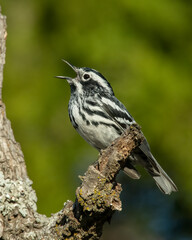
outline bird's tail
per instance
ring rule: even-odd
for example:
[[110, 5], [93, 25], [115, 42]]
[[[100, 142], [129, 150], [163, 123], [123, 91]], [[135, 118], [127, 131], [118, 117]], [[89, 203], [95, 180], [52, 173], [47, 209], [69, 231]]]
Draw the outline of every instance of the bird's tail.
[[145, 138], [143, 142], [139, 147], [139, 155], [137, 155], [140, 163], [149, 173], [154, 179], [157, 185], [162, 192], [166, 194], [171, 194], [172, 190], [174, 192], [178, 191], [177, 187], [171, 179], [162, 168], [156, 160], [154, 156], [152, 154], [150, 150], [149, 145], [146, 139]]
[[166, 194], [171, 194], [172, 190], [174, 192], [178, 191], [177, 187], [173, 181], [171, 179], [161, 167], [156, 161], [156, 165], [159, 171], [159, 176], [153, 176], [154, 179], [157, 185], [162, 192]]

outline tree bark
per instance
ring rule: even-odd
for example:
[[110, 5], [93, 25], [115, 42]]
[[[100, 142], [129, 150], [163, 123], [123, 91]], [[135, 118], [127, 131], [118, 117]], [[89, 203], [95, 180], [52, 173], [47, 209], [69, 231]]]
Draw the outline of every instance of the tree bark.
[[28, 240], [39, 239], [99, 239], [102, 234], [102, 229], [105, 222], [110, 220], [115, 211], [121, 211], [121, 199], [120, 201], [121, 186], [115, 179], [117, 174], [123, 167], [127, 158], [133, 149], [139, 145], [142, 140], [142, 135], [138, 126], [136, 125], [132, 127], [119, 138], [110, 145], [106, 150], [102, 151], [98, 160], [88, 168], [87, 172], [81, 178], [82, 182], [76, 191], [76, 202], [68, 201], [64, 204], [64, 208], [59, 212], [54, 214], [49, 218], [38, 213], [36, 205], [37, 199], [36, 194], [32, 187], [32, 182], [28, 177], [23, 154], [20, 146], [16, 141], [14, 137], [10, 122], [6, 116], [5, 106], [2, 99], [3, 67], [5, 63], [5, 54], [6, 50], [5, 43], [7, 35], [6, 28], [6, 17], [1, 15], [1, 8], [0, 10], [0, 239], [18, 240], [23, 239]]

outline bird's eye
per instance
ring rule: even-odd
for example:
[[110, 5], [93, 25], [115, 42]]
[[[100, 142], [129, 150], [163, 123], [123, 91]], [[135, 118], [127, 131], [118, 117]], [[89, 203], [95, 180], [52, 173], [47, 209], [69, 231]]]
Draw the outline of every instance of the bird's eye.
[[88, 74], [84, 74], [83, 77], [86, 81], [87, 80], [90, 78], [90, 75]]

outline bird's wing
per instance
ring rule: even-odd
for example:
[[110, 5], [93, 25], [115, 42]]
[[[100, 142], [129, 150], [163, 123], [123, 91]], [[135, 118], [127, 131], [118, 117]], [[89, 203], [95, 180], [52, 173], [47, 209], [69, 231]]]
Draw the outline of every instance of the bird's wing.
[[[137, 163], [141, 165], [151, 174], [160, 190], [166, 194], [170, 194], [173, 191], [177, 191], [177, 187], [174, 183], [161, 167], [156, 160], [152, 154], [148, 143], [146, 139], [144, 139], [140, 146], [137, 147], [133, 152], [133, 158], [135, 158]], [[100, 97], [100, 106], [101, 108], [108, 117], [120, 128], [121, 132], [122, 132], [132, 124], [136, 122], [135, 121], [131, 115], [129, 113], [123, 104], [114, 96], [109, 96], [105, 95]], [[135, 163], [131, 161], [132, 162], [128, 162], [129, 166], [125, 166], [124, 171], [131, 177], [137, 179], [139, 179], [140, 175], [139, 174], [133, 166], [132, 163]]]
[[[131, 115], [130, 115], [125, 107], [117, 98], [113, 97], [108, 97], [105, 95], [100, 98], [100, 106], [103, 111], [108, 117], [108, 118], [112, 120], [119, 129], [120, 130], [120, 134], [124, 132], [131, 124], [135, 123], [135, 121]], [[130, 160], [129, 163], [128, 161], [123, 169], [124, 173], [125, 173], [130, 177], [134, 179], [138, 179], [140, 178], [140, 174], [139, 173], [134, 167], [131, 162]]]
[[110, 118], [112, 120], [118, 125], [122, 132], [126, 129], [133, 123], [135, 122], [133, 118], [129, 113], [123, 104], [115, 97], [109, 97], [105, 95], [106, 96], [101, 96], [100, 102], [100, 106], [102, 109]]

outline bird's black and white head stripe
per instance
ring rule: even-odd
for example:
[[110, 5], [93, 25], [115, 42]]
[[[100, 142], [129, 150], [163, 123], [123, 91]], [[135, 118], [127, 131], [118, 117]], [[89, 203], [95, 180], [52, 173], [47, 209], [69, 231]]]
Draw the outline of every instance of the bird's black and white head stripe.
[[74, 78], [66, 77], [62, 76], [58, 76], [58, 78], [62, 78], [67, 80], [71, 87], [72, 92], [75, 91], [80, 94], [86, 94], [90, 93], [92, 94], [96, 92], [100, 93], [102, 92], [107, 93], [111, 95], [114, 95], [112, 87], [103, 75], [97, 71], [93, 69], [85, 67], [79, 68], [74, 66], [70, 64], [64, 60], [77, 74], [78, 75]]
[[107, 93], [111, 95], [115, 95], [114, 94], [113, 90], [110, 84], [102, 74], [97, 71], [96, 70], [85, 67], [84, 67], [79, 70], [80, 77], [80, 81], [84, 91], [85, 91], [85, 93], [90, 91], [101, 92]]
[[[112, 88], [110, 84], [102, 74], [93, 69], [85, 67], [80, 68], [76, 67], [64, 60], [76, 73], [76, 77], [74, 78], [63, 76], [58, 76], [58, 78], [66, 79], [70, 85], [71, 89], [71, 95], [68, 107], [69, 116], [72, 124], [79, 134], [91, 145], [99, 150], [106, 148], [117, 138], [122, 134], [124, 130], [129, 128], [135, 121], [126, 108], [115, 96]], [[139, 179], [140, 175], [134, 167], [135, 164], [140, 164], [151, 174], [160, 190], [169, 195], [173, 191], [177, 191], [177, 187], [160, 166], [151, 153], [147, 140], [145, 139], [142, 143], [132, 154], [127, 161], [127, 164], [124, 170], [129, 176], [135, 179]]]

